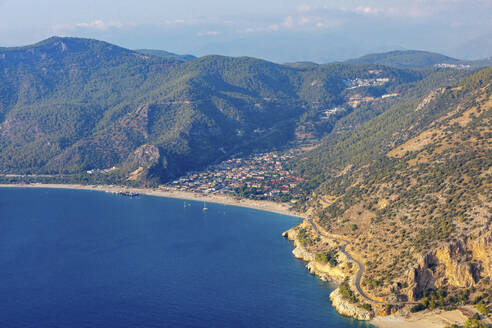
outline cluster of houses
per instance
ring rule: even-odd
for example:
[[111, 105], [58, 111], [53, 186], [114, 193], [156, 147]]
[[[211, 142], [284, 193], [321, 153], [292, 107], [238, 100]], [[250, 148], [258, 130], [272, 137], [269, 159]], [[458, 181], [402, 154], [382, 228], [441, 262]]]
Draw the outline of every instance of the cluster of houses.
[[441, 63], [439, 64], [435, 64], [434, 67], [439, 68], [444, 68], [461, 69], [470, 69], [471, 67], [471, 65], [467, 64], [455, 64], [445, 63]]
[[374, 78], [364, 79], [358, 78], [351, 80], [345, 81], [345, 85], [346, 84], [348, 89], [353, 89], [361, 87], [367, 87], [382, 86], [389, 82], [390, 80], [389, 78], [385, 77], [383, 78]]
[[196, 192], [208, 194], [213, 193], [233, 194], [238, 195], [246, 190], [254, 191], [255, 198], [268, 199], [277, 199], [283, 195], [289, 195], [290, 199], [294, 190], [301, 178], [295, 176], [288, 170], [285, 167], [286, 162], [294, 157], [295, 149], [284, 153], [273, 152], [255, 155], [245, 158], [236, 158], [228, 160], [212, 166], [206, 170], [201, 172], [192, 172], [166, 185], [163, 187], [181, 191]]

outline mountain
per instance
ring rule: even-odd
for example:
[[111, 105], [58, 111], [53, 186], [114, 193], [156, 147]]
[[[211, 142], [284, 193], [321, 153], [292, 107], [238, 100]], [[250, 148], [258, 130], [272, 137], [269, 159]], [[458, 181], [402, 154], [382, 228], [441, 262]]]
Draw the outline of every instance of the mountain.
[[192, 55], [181, 55], [169, 52], [163, 50], [143, 49], [138, 49], [134, 51], [144, 55], [149, 55], [168, 58], [177, 60], [182, 61], [190, 61], [195, 59], [198, 58]]
[[474, 68], [487, 67], [492, 65], [492, 61], [490, 58], [486, 58], [477, 60], [462, 60], [431, 52], [412, 50], [406, 50], [402, 51], [394, 51], [382, 53], [369, 54], [355, 59], [351, 59], [344, 62], [346, 64], [358, 65], [379, 64], [397, 68], [418, 69], [434, 67], [451, 68]]
[[437, 64], [458, 64], [460, 60], [436, 53], [423, 51], [411, 50], [405, 50], [401, 51], [394, 51], [382, 53], [378, 53], [366, 55], [359, 58], [345, 61], [346, 64], [378, 64], [401, 68], [425, 68], [432, 67]]
[[379, 97], [398, 86], [411, 84], [433, 73], [402, 70], [379, 66], [354, 66], [338, 64], [294, 68], [248, 57], [235, 58], [218, 56], [208, 56], [185, 62], [168, 57], [151, 56], [99, 41], [87, 39], [54, 37], [30, 46], [0, 49], [0, 171], [4, 173], [32, 173], [82, 175], [85, 171], [110, 172], [114, 182], [130, 177], [143, 183], [156, 183], [165, 181], [237, 154], [244, 154], [282, 147], [295, 138], [296, 128], [307, 124], [319, 137], [331, 129], [335, 120], [341, 115], [320, 119], [324, 111], [332, 106], [342, 105], [354, 97]]
[[[380, 311], [391, 311], [409, 304], [412, 311], [438, 307], [448, 309], [463, 304], [491, 303], [490, 293], [492, 278], [492, 193], [492, 68], [487, 68], [463, 79], [450, 82], [447, 86], [435, 88], [424, 96], [400, 103], [349, 131], [328, 135], [322, 145], [297, 160], [295, 169], [307, 181], [301, 188], [306, 198], [297, 206], [309, 211], [324, 230], [350, 241], [347, 249], [366, 267], [360, 287], [368, 297], [391, 306]], [[325, 247], [311, 238], [305, 246], [320, 253]]]

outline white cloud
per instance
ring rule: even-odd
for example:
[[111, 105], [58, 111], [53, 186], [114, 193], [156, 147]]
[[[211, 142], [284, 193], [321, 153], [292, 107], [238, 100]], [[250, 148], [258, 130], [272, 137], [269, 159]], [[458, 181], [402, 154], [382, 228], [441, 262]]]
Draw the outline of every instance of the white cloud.
[[196, 34], [196, 35], [200, 37], [205, 36], [216, 36], [221, 34], [222, 33], [218, 31], [214, 31], [214, 30], [212, 31], [201, 31]]
[[106, 22], [102, 20], [98, 19], [90, 22], [84, 22], [75, 24], [76, 29], [77, 28], [83, 28], [101, 30], [107, 30], [111, 28], [123, 28], [125, 24], [118, 22]]
[[112, 29], [121, 29], [125, 27], [133, 27], [137, 25], [133, 23], [123, 23], [115, 21], [111, 21], [107, 22], [99, 19], [92, 21], [88, 22], [84, 22], [73, 24], [56, 24], [51, 27], [51, 31], [57, 35], [62, 36], [69, 34], [76, 30], [85, 30], [102, 31], [106, 31]]
[[302, 26], [305, 25], [306, 25], [312, 22], [312, 18], [305, 16], [301, 16], [299, 19], [298, 24]]
[[301, 5], [297, 8], [297, 11], [302, 13], [303, 12], [308, 12], [312, 10], [313, 8], [312, 6], [305, 4]]
[[250, 27], [245, 29], [239, 30], [238, 29], [238, 33], [249, 33], [268, 32], [276, 32], [280, 30], [281, 28], [282, 27], [278, 24], [270, 24], [272, 25], [264, 26]]
[[315, 26], [319, 29], [332, 29], [340, 26], [343, 25], [343, 21], [342, 21], [338, 19], [326, 19], [324, 20], [320, 20], [316, 22]]
[[161, 25], [174, 26], [172, 25], [180, 26], [178, 25], [187, 26], [196, 25], [210, 23], [215, 21], [215, 19], [211, 17], [194, 17], [192, 18], [167, 20], [159, 24]]
[[[367, 16], [383, 16], [391, 18], [420, 18], [429, 17], [436, 13], [438, 10], [437, 6], [427, 6], [409, 3], [409, 4], [405, 6], [395, 7], [378, 7], [363, 5], [365, 6], [347, 7], [343, 7], [335, 9], [341, 12], [350, 13]], [[324, 7], [328, 10], [330, 8]], [[433, 0], [436, 1], [440, 0]]]
[[383, 10], [367, 6], [357, 6], [354, 11], [358, 13], [369, 15], [377, 15], [381, 13], [382, 11]]
[[294, 22], [294, 18], [291, 16], [287, 16], [289, 17], [286, 17], [283, 23], [283, 26], [287, 28], [291, 28], [294, 27], [295, 23]]
[[186, 20], [182, 19], [175, 19], [173, 20], [168, 20], [163, 23], [166, 25], [173, 25], [186, 24], [187, 22]]

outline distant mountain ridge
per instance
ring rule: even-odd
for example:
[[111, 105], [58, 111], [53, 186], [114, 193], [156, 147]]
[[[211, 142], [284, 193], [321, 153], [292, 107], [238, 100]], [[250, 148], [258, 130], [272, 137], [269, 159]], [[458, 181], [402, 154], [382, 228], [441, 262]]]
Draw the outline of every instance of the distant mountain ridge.
[[238, 153], [250, 153], [282, 146], [294, 138], [296, 127], [300, 124], [319, 125], [320, 133], [330, 129], [336, 117], [321, 120], [317, 118], [327, 107], [346, 102], [352, 90], [347, 90], [347, 82], [357, 78], [372, 79], [375, 71], [385, 77], [388, 83], [372, 87], [362, 87], [358, 92], [382, 94], [388, 88], [422, 79], [423, 73], [380, 67], [376, 70], [339, 64], [295, 68], [247, 57], [208, 56], [186, 61], [168, 57], [146, 55], [101, 41], [86, 39], [53, 37], [30, 46], [0, 49], [0, 172], [16, 172], [81, 174], [87, 170], [105, 170], [116, 166], [121, 177], [130, 175], [140, 181], [164, 181]]
[[[337, 63], [325, 65], [306, 63], [283, 65], [248, 57], [207, 56], [186, 61], [167, 56], [148, 55], [100, 41], [88, 39], [53, 37], [33, 45], [0, 49], [0, 173], [44, 173], [78, 175], [83, 176], [84, 172], [111, 172], [106, 178], [112, 182], [131, 177], [135, 183], [160, 183], [238, 154], [247, 154], [280, 148], [297, 138], [316, 139], [331, 131], [340, 117], [347, 116], [347, 129], [386, 110], [388, 105], [424, 91], [439, 82], [465, 73], [406, 70], [379, 65], [350, 65]], [[336, 106], [345, 108], [333, 115], [328, 111]]]
[[437, 53], [415, 50], [400, 50], [381, 53], [369, 54], [361, 57], [344, 61], [345, 64], [365, 65], [372, 64], [379, 64], [398, 68], [417, 69], [434, 67], [438, 66], [452, 68], [469, 68], [484, 67], [492, 65], [492, 61], [490, 58], [479, 60], [461, 60]]
[[146, 55], [150, 55], [162, 57], [179, 60], [182, 61], [190, 61], [195, 59], [198, 57], [191, 55], [187, 54], [183, 55], [177, 54], [163, 50], [145, 49], [136, 49], [135, 51], [142, 54]]

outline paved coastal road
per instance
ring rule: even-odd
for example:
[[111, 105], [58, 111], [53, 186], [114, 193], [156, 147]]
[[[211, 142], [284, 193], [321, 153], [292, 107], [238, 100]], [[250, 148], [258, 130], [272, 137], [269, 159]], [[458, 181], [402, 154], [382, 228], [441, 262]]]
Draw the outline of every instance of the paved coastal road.
[[385, 302], [381, 302], [370, 298], [364, 293], [360, 286], [361, 277], [365, 270], [365, 268], [363, 264], [355, 259], [346, 251], [346, 247], [350, 242], [346, 240], [338, 238], [334, 238], [329, 236], [324, 235], [318, 228], [316, 224], [310, 219], [308, 220], [313, 228], [319, 236], [335, 240], [343, 244], [338, 249], [347, 257], [349, 261], [351, 261], [355, 263], [359, 266], [359, 270], [356, 274], [354, 283], [357, 290], [362, 297], [368, 301], [373, 303], [382, 304], [386, 304]]

